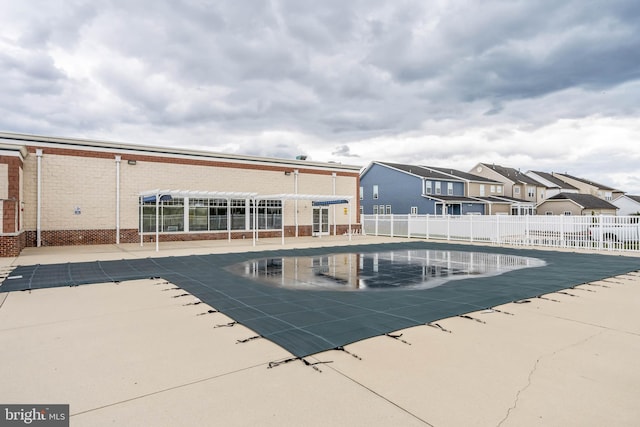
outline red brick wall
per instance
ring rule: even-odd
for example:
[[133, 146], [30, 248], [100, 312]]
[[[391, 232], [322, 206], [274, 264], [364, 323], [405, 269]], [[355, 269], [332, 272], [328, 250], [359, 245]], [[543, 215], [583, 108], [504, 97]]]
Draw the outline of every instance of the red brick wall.
[[25, 246], [25, 233], [21, 233], [16, 236], [0, 236], [0, 257], [15, 257], [19, 255], [21, 251]]

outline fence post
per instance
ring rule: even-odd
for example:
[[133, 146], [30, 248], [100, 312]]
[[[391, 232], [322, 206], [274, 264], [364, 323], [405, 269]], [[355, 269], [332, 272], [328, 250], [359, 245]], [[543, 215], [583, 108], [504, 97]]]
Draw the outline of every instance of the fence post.
[[599, 250], [603, 249], [604, 234], [603, 219], [603, 215], [599, 214], [598, 218], [599, 224], [598, 226], [599, 230], [599, 242], [598, 246]]
[[447, 215], [447, 241], [450, 241], [450, 215]]
[[390, 214], [390, 237], [394, 237], [394, 218], [393, 214]]
[[407, 238], [411, 238], [411, 220], [412, 216], [410, 213], [407, 218]]
[[375, 216], [375, 218], [374, 233], [377, 238], [379, 231], [379, 223], [378, 219], [379, 217], [377, 213]]
[[429, 223], [431, 215], [429, 214], [427, 214], [426, 217], [426, 234], [425, 232], [426, 239], [428, 239], [430, 238], [429, 233]]
[[529, 215], [526, 215], [525, 218], [525, 245], [529, 246], [531, 245], [530, 240], [530, 224], [529, 219], [530, 221]]
[[473, 215], [468, 215], [469, 219], [470, 233], [470, 242], [472, 242], [474, 241], [473, 234]]
[[496, 222], [496, 243], [499, 244], [501, 243], [500, 232], [500, 215], [495, 214]]

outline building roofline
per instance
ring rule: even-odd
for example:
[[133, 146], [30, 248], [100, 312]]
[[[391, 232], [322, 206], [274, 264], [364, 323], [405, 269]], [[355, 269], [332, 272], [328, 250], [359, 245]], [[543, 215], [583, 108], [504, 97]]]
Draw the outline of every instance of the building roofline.
[[273, 158], [245, 155], [239, 155], [192, 149], [185, 149], [148, 145], [135, 144], [107, 141], [76, 138], [46, 136], [5, 132], [0, 132], [0, 145], [3, 141], [7, 145], [21, 144], [25, 146], [34, 145], [49, 145], [57, 147], [63, 145], [71, 148], [101, 151], [106, 150], [122, 152], [131, 152], [162, 156], [184, 156], [195, 158], [227, 161], [234, 162], [280, 164], [292, 167], [331, 169], [359, 173], [361, 166], [324, 162], [318, 162], [294, 159]]

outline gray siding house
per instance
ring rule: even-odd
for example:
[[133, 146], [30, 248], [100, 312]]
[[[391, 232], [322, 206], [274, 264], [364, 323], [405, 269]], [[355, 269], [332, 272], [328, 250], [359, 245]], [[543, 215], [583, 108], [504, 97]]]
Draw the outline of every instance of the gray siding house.
[[375, 161], [364, 169], [360, 177], [360, 183], [361, 213], [366, 214], [448, 214], [452, 215], [485, 214], [485, 203], [467, 196], [465, 181], [428, 167]]

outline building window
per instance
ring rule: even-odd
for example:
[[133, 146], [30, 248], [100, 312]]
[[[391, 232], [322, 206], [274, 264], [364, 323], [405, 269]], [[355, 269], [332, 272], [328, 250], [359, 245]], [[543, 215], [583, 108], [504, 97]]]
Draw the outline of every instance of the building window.
[[[162, 200], [162, 197], [159, 204], [159, 210], [158, 214], [159, 222], [159, 232], [179, 232], [184, 231], [184, 198], [172, 198], [169, 200]], [[141, 227], [143, 232], [156, 232], [156, 200], [150, 200], [142, 203], [142, 211]]]
[[605, 200], [610, 201], [612, 200], [612, 192], [605, 192]]
[[547, 216], [553, 215], [553, 212], [551, 211], [545, 211], [545, 215], [549, 215]]
[[227, 225], [228, 221], [227, 214], [227, 199], [213, 199], [209, 201], [209, 230], [213, 231], [220, 230], [227, 230]]
[[572, 212], [570, 211], [564, 211], [563, 215], [567, 216], [571, 216], [572, 214]]
[[496, 187], [495, 185], [491, 185], [490, 187], [490, 191], [492, 194], [496, 192]]
[[528, 195], [529, 198], [535, 198], [535, 187], [527, 187]]
[[209, 228], [209, 199], [189, 199], [189, 231], [207, 231]]
[[279, 200], [260, 200], [257, 205], [257, 211], [258, 229], [278, 229], [282, 227], [282, 202]]
[[391, 205], [386, 205], [386, 214], [389, 215], [391, 214]]
[[411, 216], [412, 215], [417, 215], [418, 213], [418, 207], [416, 206], [412, 206], [410, 209]]
[[519, 195], [520, 193], [520, 187], [516, 186], [514, 188], [513, 186], [513, 191], [514, 195]]
[[379, 186], [377, 185], [373, 185], [373, 199], [378, 199], [379, 197]]
[[447, 182], [447, 194], [449, 195], [453, 195], [453, 183], [449, 182], [448, 184]]
[[441, 182], [437, 181], [436, 183], [435, 181], [435, 193], [436, 195], [440, 195], [441, 193]]
[[[479, 194], [481, 197], [485, 196], [485, 185], [483, 184], [482, 183], [479, 187]], [[492, 193], [494, 189], [495, 191], [495, 188], [496, 187], [492, 186], [493, 188]]]
[[502, 187], [503, 186], [500, 185], [496, 186], [496, 192], [497, 194], [501, 194], [502, 192]]
[[425, 181], [425, 194], [432, 194], [432, 182], [430, 181]]
[[379, 214], [384, 215], [385, 213], [385, 206], [383, 205], [379, 205]]
[[378, 214], [378, 205], [373, 205], [373, 214], [376, 215]]
[[360, 186], [359, 189], [359, 196], [360, 200], [363, 200], [364, 198], [364, 190], [362, 186]]

